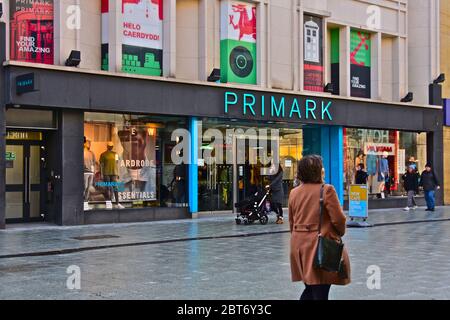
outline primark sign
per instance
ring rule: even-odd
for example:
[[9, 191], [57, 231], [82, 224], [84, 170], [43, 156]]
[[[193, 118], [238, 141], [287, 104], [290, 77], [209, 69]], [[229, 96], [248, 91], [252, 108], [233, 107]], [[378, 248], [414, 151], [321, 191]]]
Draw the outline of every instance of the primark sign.
[[276, 120], [294, 120], [325, 121], [329, 122], [333, 121], [333, 104], [331, 100], [310, 97], [275, 95], [256, 95], [252, 93], [239, 93], [231, 91], [224, 92], [224, 113], [228, 115], [243, 116], [247, 118], [264, 118]]

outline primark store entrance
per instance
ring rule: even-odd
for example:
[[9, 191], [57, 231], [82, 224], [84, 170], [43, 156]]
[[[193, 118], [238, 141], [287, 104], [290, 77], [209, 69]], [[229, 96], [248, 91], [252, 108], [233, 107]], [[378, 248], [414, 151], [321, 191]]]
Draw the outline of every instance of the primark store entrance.
[[320, 132], [316, 126], [300, 125], [294, 125], [287, 123], [265, 123], [229, 121], [213, 120], [209, 119], [201, 122], [201, 127], [203, 139], [200, 149], [198, 173], [199, 199], [199, 212], [229, 211], [233, 209], [233, 204], [242, 201], [256, 192], [264, 190], [264, 186], [269, 185], [269, 168], [272, 162], [279, 163], [283, 171], [283, 177], [282, 182], [284, 194], [283, 205], [287, 206], [288, 195], [294, 186], [297, 167], [297, 162], [306, 154], [321, 154], [320, 145]]

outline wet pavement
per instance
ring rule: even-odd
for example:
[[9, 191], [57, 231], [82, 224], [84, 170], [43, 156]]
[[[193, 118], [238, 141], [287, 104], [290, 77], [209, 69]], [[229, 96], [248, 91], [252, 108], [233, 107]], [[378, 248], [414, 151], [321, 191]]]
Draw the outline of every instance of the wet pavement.
[[[193, 220], [72, 227], [38, 226], [22, 228], [17, 226], [0, 232], [0, 299], [289, 299], [298, 299], [302, 289], [302, 284], [290, 282], [288, 225], [274, 225], [274, 216], [268, 225], [237, 226], [234, 222], [234, 216], [219, 216]], [[399, 209], [371, 212], [369, 221], [376, 227], [367, 229], [349, 229], [344, 240], [349, 250], [352, 264], [353, 283], [346, 287], [332, 287], [331, 299], [450, 299], [450, 208], [438, 208], [432, 215], [421, 210], [407, 214]], [[78, 266], [81, 271], [81, 290], [68, 290], [66, 283], [69, 276], [66, 271], [69, 266]], [[367, 268], [373, 265], [379, 267], [381, 272], [381, 288], [372, 290], [367, 287]]]

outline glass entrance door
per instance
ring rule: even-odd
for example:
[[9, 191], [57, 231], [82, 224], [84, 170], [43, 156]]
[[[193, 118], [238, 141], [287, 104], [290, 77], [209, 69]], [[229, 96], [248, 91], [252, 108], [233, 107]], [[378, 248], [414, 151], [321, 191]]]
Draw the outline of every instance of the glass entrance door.
[[244, 137], [237, 135], [236, 138], [236, 159], [237, 169], [236, 184], [238, 192], [236, 202], [240, 202], [250, 197], [256, 193], [265, 191], [265, 186], [270, 183], [268, 178], [270, 161], [275, 153], [279, 156], [279, 142], [277, 138], [263, 137]]
[[233, 209], [233, 163], [230, 155], [230, 151], [233, 146], [232, 141], [233, 136], [226, 133], [226, 127], [215, 127], [217, 134], [221, 135], [224, 140], [216, 144], [204, 143], [201, 147], [201, 158], [199, 166], [199, 173], [198, 177], [199, 185], [199, 211], [204, 212], [229, 211]]
[[7, 223], [35, 221], [39, 221], [43, 219], [43, 195], [44, 189], [42, 176], [44, 160], [43, 154], [44, 149], [39, 142], [23, 141], [7, 141], [6, 150], [6, 219]]

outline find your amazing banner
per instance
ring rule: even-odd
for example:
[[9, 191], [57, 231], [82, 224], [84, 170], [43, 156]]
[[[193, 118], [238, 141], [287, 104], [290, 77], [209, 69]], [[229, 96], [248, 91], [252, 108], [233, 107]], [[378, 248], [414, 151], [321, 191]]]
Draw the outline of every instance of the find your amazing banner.
[[54, 64], [54, 0], [10, 0], [10, 56], [11, 60], [49, 64]]

